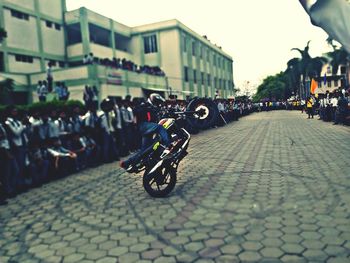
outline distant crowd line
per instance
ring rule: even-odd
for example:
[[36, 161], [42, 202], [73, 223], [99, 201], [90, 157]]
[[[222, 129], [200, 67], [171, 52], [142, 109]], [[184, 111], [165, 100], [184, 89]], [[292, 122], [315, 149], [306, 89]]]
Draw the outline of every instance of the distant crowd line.
[[83, 63], [84, 65], [93, 64], [97, 64], [106, 66], [111, 67], [116, 69], [120, 69], [141, 73], [158, 76], [165, 76], [165, 72], [161, 70], [160, 67], [156, 66], [142, 65], [144, 66], [138, 65], [132, 61], [128, 60], [124, 58], [123, 59], [117, 58], [103, 58], [103, 59], [95, 57], [93, 53], [90, 53], [85, 55], [83, 59]]
[[[6, 199], [14, 196], [33, 187], [38, 187], [45, 183], [80, 171], [88, 168], [115, 161], [138, 150], [141, 145], [141, 137], [135, 120], [133, 111], [134, 107], [141, 103], [142, 99], [130, 101], [130, 96], [123, 100], [119, 99], [114, 100], [114, 106], [112, 110], [104, 108], [101, 104], [101, 110], [98, 110], [98, 103], [94, 99], [93, 92], [94, 88], [86, 87], [87, 98], [85, 106], [76, 104], [59, 107], [49, 103], [47, 107], [41, 108], [34, 108], [29, 111], [21, 111], [14, 105], [8, 106], [0, 115], [0, 203]], [[253, 104], [249, 102], [235, 102], [227, 100], [215, 100], [217, 104], [220, 115], [215, 126], [218, 127], [235, 120], [254, 111]], [[187, 101], [169, 100], [163, 109], [170, 108], [177, 111], [185, 111], [187, 106]], [[199, 131], [186, 122], [182, 124], [193, 134]]]

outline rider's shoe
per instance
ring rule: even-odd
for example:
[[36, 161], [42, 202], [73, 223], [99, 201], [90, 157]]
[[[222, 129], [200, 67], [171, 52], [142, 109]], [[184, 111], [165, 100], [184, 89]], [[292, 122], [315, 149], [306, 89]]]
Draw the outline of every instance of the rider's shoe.
[[132, 165], [127, 166], [125, 161], [120, 161], [120, 167], [126, 170], [127, 172], [132, 173], [133, 172], [133, 168]]

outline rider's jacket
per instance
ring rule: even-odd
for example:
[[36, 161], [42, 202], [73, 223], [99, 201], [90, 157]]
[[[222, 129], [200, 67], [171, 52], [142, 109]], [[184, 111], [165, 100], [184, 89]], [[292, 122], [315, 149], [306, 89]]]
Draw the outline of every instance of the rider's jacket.
[[134, 115], [136, 116], [137, 124], [139, 125], [144, 122], [152, 122], [157, 123], [158, 121], [158, 115], [159, 109], [151, 104], [146, 102], [141, 104], [134, 109]]

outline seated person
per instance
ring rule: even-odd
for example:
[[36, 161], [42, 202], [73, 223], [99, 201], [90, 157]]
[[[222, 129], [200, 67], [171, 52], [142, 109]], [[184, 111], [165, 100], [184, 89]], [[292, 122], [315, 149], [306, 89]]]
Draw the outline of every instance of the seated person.
[[71, 142], [71, 146], [70, 150], [77, 155], [77, 168], [78, 170], [82, 170], [86, 168], [87, 164], [86, 146], [82, 141], [79, 134], [78, 133], [74, 133], [72, 136]]
[[73, 152], [63, 147], [59, 138], [55, 137], [51, 139], [50, 147], [47, 150], [50, 156], [52, 157], [55, 171], [57, 172], [58, 176], [63, 176], [67, 175], [70, 171], [77, 171], [78, 166], [77, 161], [77, 155]]
[[29, 163], [28, 167], [29, 171], [29, 175], [32, 180], [33, 187], [34, 186], [41, 186], [48, 178], [48, 174], [49, 162], [46, 158], [46, 151], [45, 149], [40, 147], [39, 142], [38, 140], [32, 140], [29, 144], [28, 155]]

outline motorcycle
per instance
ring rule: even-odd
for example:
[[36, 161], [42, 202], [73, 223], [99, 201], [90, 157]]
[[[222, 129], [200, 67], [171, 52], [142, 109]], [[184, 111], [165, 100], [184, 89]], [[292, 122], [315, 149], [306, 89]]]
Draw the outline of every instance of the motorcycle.
[[167, 131], [172, 143], [171, 154], [161, 145], [159, 135], [154, 134], [146, 135], [152, 137], [153, 143], [146, 149], [132, 156], [127, 160], [123, 162], [123, 167], [130, 173], [139, 173], [144, 171], [143, 178], [143, 187], [150, 196], [158, 198], [167, 196], [175, 187], [177, 180], [177, 170], [180, 163], [188, 153], [187, 151], [191, 137], [190, 133], [186, 129], [184, 123], [189, 127], [200, 129], [206, 129], [212, 126], [216, 123], [219, 113], [215, 103], [208, 99], [204, 99], [194, 98], [188, 105], [185, 111], [177, 111], [166, 110], [163, 114], [164, 117], [159, 122]]

